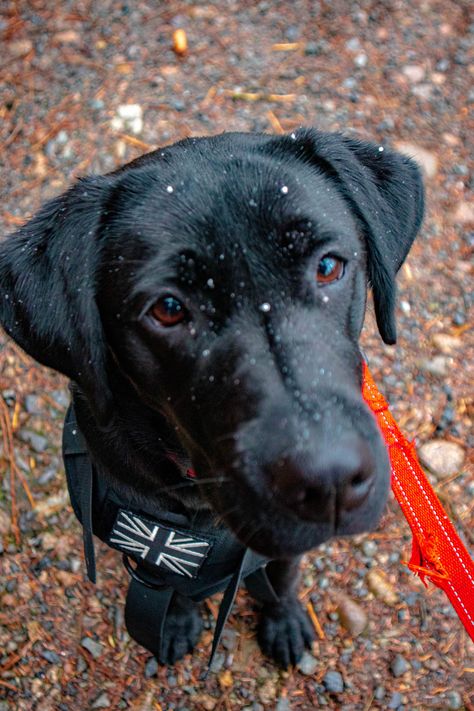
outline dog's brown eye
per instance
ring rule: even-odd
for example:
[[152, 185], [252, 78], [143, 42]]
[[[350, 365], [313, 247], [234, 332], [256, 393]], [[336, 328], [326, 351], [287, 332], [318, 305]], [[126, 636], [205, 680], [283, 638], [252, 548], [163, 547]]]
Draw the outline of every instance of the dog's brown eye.
[[341, 278], [344, 272], [344, 261], [336, 256], [326, 255], [320, 261], [318, 265], [317, 276], [317, 283], [320, 285], [325, 285]]
[[184, 320], [186, 313], [185, 308], [178, 299], [170, 295], [167, 295], [160, 298], [151, 308], [150, 313], [152, 317], [164, 326], [172, 326], [176, 325]]

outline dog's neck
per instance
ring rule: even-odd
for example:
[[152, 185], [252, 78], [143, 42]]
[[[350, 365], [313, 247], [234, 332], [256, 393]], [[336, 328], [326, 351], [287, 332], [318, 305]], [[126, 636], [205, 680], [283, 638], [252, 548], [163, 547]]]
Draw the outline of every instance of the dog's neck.
[[179, 440], [174, 429], [162, 414], [151, 409], [139, 398], [132, 385], [118, 374], [114, 374], [114, 406], [108, 425], [103, 428], [97, 424], [90, 403], [76, 384], [71, 384], [71, 389], [79, 427], [87, 443], [95, 467], [119, 493], [140, 505], [143, 501], [158, 507], [177, 512], [210, 508], [201, 496], [195, 483], [183, 475], [187, 467], [191, 466], [187, 454]]

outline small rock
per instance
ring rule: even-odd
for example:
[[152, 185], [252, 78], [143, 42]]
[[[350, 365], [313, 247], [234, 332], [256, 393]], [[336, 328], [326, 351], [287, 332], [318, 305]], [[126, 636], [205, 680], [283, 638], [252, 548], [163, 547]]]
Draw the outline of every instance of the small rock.
[[355, 56], [354, 61], [355, 65], [360, 68], [362, 68], [366, 66], [368, 62], [368, 58], [366, 54], [364, 52], [360, 52]]
[[87, 669], [87, 664], [85, 660], [81, 654], [77, 658], [77, 664], [76, 668], [77, 674], [83, 674]]
[[275, 709], [275, 711], [291, 711], [290, 700], [286, 697], [280, 697], [277, 702]]
[[337, 611], [341, 625], [353, 636], [359, 636], [366, 628], [368, 619], [366, 614], [362, 607], [350, 598], [342, 593], [337, 596]]
[[0, 508], [0, 535], [5, 535], [10, 533], [11, 527], [11, 519], [10, 515], [6, 513], [7, 512]]
[[378, 686], [377, 686], [374, 692], [374, 698], [379, 701], [383, 700], [385, 698], [386, 692], [385, 687], [380, 685]]
[[311, 676], [315, 674], [318, 667], [318, 660], [311, 654], [307, 651], [305, 651], [297, 665], [297, 667], [302, 674], [309, 676]]
[[33, 414], [41, 414], [43, 409], [43, 405], [42, 400], [38, 395], [30, 394], [25, 397], [25, 408], [28, 413]]
[[438, 160], [435, 154], [415, 144], [399, 141], [395, 143], [395, 147], [402, 153], [414, 159], [422, 169], [427, 178], [432, 178], [436, 175], [438, 168]]
[[393, 586], [382, 572], [373, 569], [368, 572], [366, 578], [367, 584], [370, 590], [376, 597], [380, 599], [386, 604], [392, 606], [397, 604], [398, 600], [398, 595]]
[[58, 472], [57, 467], [55, 466], [53, 467], [49, 467], [39, 476], [38, 481], [39, 484], [42, 485], [48, 484], [51, 480], [55, 478]]
[[60, 664], [61, 660], [59, 656], [53, 651], [47, 650], [41, 650], [40, 655], [47, 661], [52, 664]]
[[211, 696], [212, 695], [202, 693], [204, 694], [195, 695], [193, 700], [196, 704], [196, 708], [203, 709], [203, 711], [213, 711], [219, 701]]
[[81, 646], [90, 652], [90, 653], [94, 659], [99, 659], [103, 651], [102, 644], [88, 637], [84, 637], [81, 641]]
[[449, 691], [446, 695], [446, 700], [448, 705], [447, 708], [451, 711], [456, 711], [463, 707], [463, 701], [461, 695], [456, 691]]
[[388, 705], [389, 710], [390, 709], [397, 709], [401, 706], [402, 702], [402, 696], [400, 692], [393, 692], [392, 696]]
[[22, 429], [17, 432], [19, 438], [24, 442], [28, 443], [33, 450], [38, 453], [42, 453], [47, 449], [48, 445], [48, 440], [44, 437], [34, 432], [29, 430]]
[[430, 359], [424, 359], [419, 361], [418, 365], [420, 369], [431, 374], [436, 376], [443, 377], [447, 376], [449, 370], [449, 366], [452, 362], [452, 359], [447, 357], [444, 355], [440, 355]]
[[369, 557], [373, 557], [376, 553], [378, 548], [376, 542], [372, 540], [368, 539], [363, 542], [362, 546], [362, 550], [365, 556]]
[[28, 39], [18, 40], [7, 44], [8, 51], [13, 57], [18, 58], [26, 55], [33, 49], [33, 45], [32, 41]]
[[305, 54], [309, 56], [315, 56], [321, 53], [321, 51], [320, 47], [317, 42], [311, 41], [310, 41], [306, 43], [305, 50]]
[[462, 346], [462, 340], [458, 337], [447, 334], [442, 333], [438, 333], [433, 335], [432, 340], [434, 344], [442, 353], [446, 354], [450, 354]]
[[225, 656], [226, 655], [221, 652], [217, 652], [214, 657], [214, 659], [210, 668], [210, 671], [216, 673], [222, 670], [224, 666], [225, 662]]
[[328, 693], [342, 693], [344, 690], [344, 683], [342, 675], [336, 671], [328, 671], [323, 678], [322, 682], [325, 688]]
[[436, 439], [425, 443], [418, 449], [418, 453], [421, 464], [427, 468], [438, 478], [445, 478], [457, 473], [462, 467], [465, 457], [464, 449], [456, 443], [440, 439]]
[[474, 205], [464, 201], [459, 203], [453, 215], [454, 221], [461, 224], [469, 224], [474, 223]]
[[422, 66], [418, 65], [406, 65], [402, 70], [404, 75], [407, 77], [410, 82], [415, 83], [419, 82], [423, 80], [425, 76], [425, 70]]
[[116, 115], [114, 117], [111, 122], [112, 128], [119, 131], [128, 130], [135, 134], [141, 133], [143, 129], [143, 114], [142, 107], [138, 104], [123, 104], [118, 106]]
[[401, 676], [411, 669], [409, 664], [401, 654], [397, 654], [393, 660], [390, 665], [390, 670], [393, 676], [397, 678]]
[[236, 644], [237, 634], [235, 630], [231, 628], [225, 628], [222, 634], [221, 643], [224, 649], [231, 651], [235, 648]]
[[64, 30], [66, 31], [61, 31], [54, 34], [53, 38], [56, 42], [66, 44], [80, 44], [82, 40], [80, 33], [74, 30]]
[[157, 659], [153, 656], [148, 659], [148, 660], [145, 665], [144, 673], [146, 678], [150, 678], [156, 675], [158, 671], [158, 664]]
[[258, 691], [258, 694], [261, 702], [266, 705], [273, 705], [277, 692], [277, 685], [275, 679], [267, 679]]
[[54, 400], [59, 406], [61, 408], [67, 408], [70, 401], [70, 397], [67, 391], [61, 390], [56, 390], [51, 393]]
[[109, 708], [111, 703], [110, 699], [107, 693], [103, 692], [98, 696], [92, 704], [92, 709], [105, 708]]

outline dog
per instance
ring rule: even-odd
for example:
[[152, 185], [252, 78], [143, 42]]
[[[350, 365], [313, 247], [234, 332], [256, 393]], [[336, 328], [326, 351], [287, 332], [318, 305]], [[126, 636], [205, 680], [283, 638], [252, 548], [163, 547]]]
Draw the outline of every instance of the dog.
[[[416, 163], [384, 146], [303, 127], [290, 135], [232, 133], [183, 140], [145, 155], [109, 174], [83, 178], [40, 210], [34, 218], [0, 245], [0, 320], [8, 334], [37, 361], [69, 377], [78, 424], [94, 467], [135, 512], [151, 506], [177, 514], [210, 515], [245, 547], [261, 556], [276, 599], [263, 603], [257, 634], [263, 652], [284, 667], [296, 663], [313, 639], [312, 627], [297, 597], [300, 555], [334, 536], [347, 536], [375, 528], [388, 494], [390, 471], [386, 449], [374, 419], [361, 397], [362, 358], [358, 343], [364, 317], [368, 285], [372, 288], [377, 325], [384, 343], [395, 344], [395, 277], [419, 229], [423, 215], [423, 185]], [[178, 592], [173, 598], [163, 630], [161, 662], [172, 663], [193, 649], [200, 633], [200, 618], [196, 603]]]

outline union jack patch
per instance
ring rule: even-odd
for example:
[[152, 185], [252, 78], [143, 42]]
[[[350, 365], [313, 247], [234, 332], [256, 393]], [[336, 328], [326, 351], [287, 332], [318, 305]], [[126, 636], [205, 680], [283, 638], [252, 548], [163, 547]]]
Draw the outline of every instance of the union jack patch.
[[148, 520], [134, 513], [120, 509], [109, 538], [109, 543], [136, 558], [140, 558], [153, 565], [164, 568], [174, 573], [191, 578], [196, 578], [203, 563], [209, 552], [211, 544], [207, 541], [196, 538], [186, 533], [174, 530], [160, 524]]

